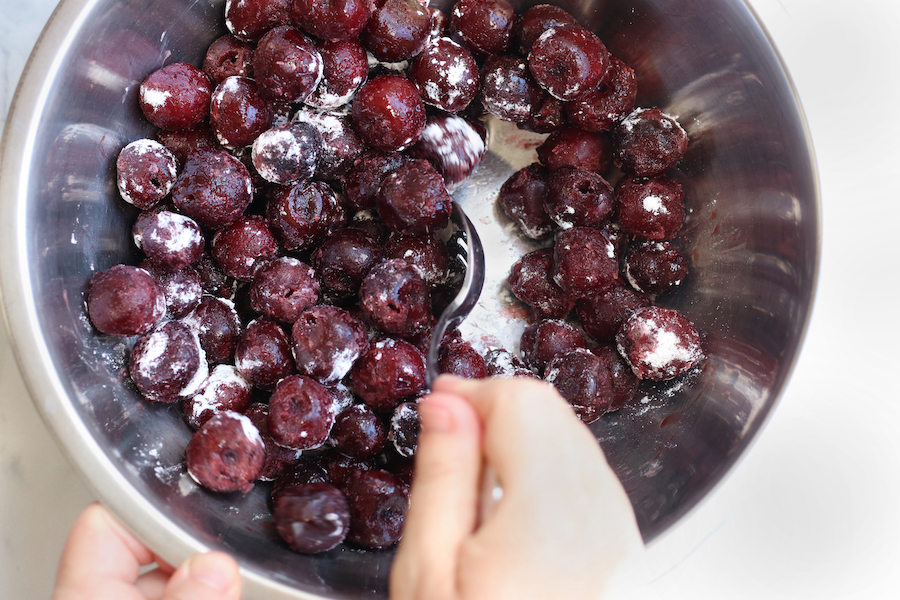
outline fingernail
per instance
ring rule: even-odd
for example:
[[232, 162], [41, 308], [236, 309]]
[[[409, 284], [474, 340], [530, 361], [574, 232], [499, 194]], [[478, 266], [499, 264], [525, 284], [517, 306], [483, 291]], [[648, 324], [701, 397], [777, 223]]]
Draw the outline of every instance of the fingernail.
[[430, 397], [421, 401], [418, 406], [421, 426], [421, 431], [429, 433], [446, 433], [453, 429], [454, 419], [451, 411], [437, 399]]
[[236, 584], [237, 573], [231, 564], [222, 556], [214, 554], [201, 554], [191, 557], [188, 567], [189, 577], [221, 592], [230, 592]]

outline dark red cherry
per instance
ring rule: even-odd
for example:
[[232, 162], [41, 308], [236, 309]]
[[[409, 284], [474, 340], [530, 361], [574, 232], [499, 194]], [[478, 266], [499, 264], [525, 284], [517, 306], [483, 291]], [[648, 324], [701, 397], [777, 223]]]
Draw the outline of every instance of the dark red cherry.
[[496, 55], [504, 53], [509, 49], [515, 24], [515, 11], [507, 0], [460, 0], [454, 4], [450, 20], [450, 29], [453, 36], [461, 41], [474, 53], [479, 56]]
[[127, 265], [117, 265], [91, 277], [87, 301], [88, 315], [93, 325], [102, 333], [123, 337], [127, 337], [146, 333], [164, 316], [166, 308], [165, 297], [153, 278], [146, 270]]
[[610, 139], [606, 134], [588, 132], [574, 127], [563, 127], [553, 131], [537, 149], [539, 160], [550, 169], [556, 169], [563, 166], [572, 166], [602, 174], [608, 169], [612, 161], [612, 148]]
[[379, 413], [391, 412], [401, 400], [415, 395], [425, 388], [425, 359], [423, 354], [411, 344], [402, 340], [387, 338], [383, 338], [371, 344], [356, 363], [351, 373], [354, 391], [370, 406]]
[[687, 274], [687, 258], [677, 247], [667, 241], [653, 241], [633, 244], [629, 248], [624, 257], [624, 273], [626, 278], [636, 290], [646, 293], [657, 295], [666, 293], [678, 287], [683, 281]]
[[255, 311], [263, 316], [282, 323], [290, 324], [297, 320], [301, 313], [318, 302], [320, 294], [320, 285], [311, 266], [293, 257], [286, 256], [273, 259], [267, 262], [258, 269], [249, 290], [250, 305]]
[[302, 312], [293, 324], [291, 337], [293, 354], [299, 373], [313, 378], [326, 385], [341, 381], [350, 371], [356, 361], [368, 345], [369, 341], [365, 326], [348, 311], [334, 306], [323, 305], [312, 307]]
[[357, 37], [365, 27], [375, 7], [373, 0], [293, 0], [292, 15], [296, 24], [312, 35], [324, 40], [347, 40]]
[[319, 41], [315, 42], [323, 61], [323, 77], [316, 89], [304, 102], [308, 105], [318, 109], [333, 109], [346, 105], [352, 99], [356, 92], [366, 80], [369, 68], [365, 49], [355, 38], [335, 41]]
[[225, 274], [241, 281], [251, 281], [260, 266], [277, 255], [279, 248], [278, 241], [264, 218], [257, 215], [251, 215], [241, 218], [229, 226], [216, 232], [211, 244], [212, 255]]
[[346, 221], [346, 214], [337, 194], [326, 182], [314, 181], [299, 184], [289, 187], [279, 187], [270, 191], [266, 208], [266, 219], [282, 246], [289, 250], [300, 250], [310, 248], [324, 241], [328, 236], [342, 227]]
[[414, 159], [395, 170], [383, 180], [377, 199], [378, 212], [384, 222], [393, 230], [400, 233], [426, 233], [442, 229], [448, 225], [451, 211], [452, 199], [445, 186], [443, 178], [430, 162], [420, 159]]
[[520, 16], [516, 24], [514, 35], [515, 46], [521, 56], [527, 56], [536, 40], [547, 30], [563, 25], [578, 25], [577, 20], [565, 10], [557, 6], [544, 4], [531, 7]]
[[572, 309], [575, 305], [574, 297], [559, 287], [553, 280], [553, 248], [542, 248], [526, 254], [513, 265], [507, 278], [507, 282], [512, 293], [520, 300], [531, 307], [539, 318], [564, 318]]
[[335, 449], [351, 457], [363, 458], [375, 455], [382, 450], [387, 439], [387, 431], [379, 416], [374, 413], [371, 408], [364, 404], [355, 404], [342, 412], [337, 418], [331, 435]]
[[206, 295], [201, 298], [199, 305], [183, 320], [197, 331], [201, 346], [206, 354], [207, 359], [210, 364], [228, 363], [233, 361], [236, 348], [242, 333], [242, 324], [232, 302], [210, 295]]
[[225, 23], [227, 27], [237, 38], [249, 42], [256, 42], [269, 30], [277, 26], [291, 24], [291, 0], [229, 0], [225, 6]]
[[384, 250], [377, 240], [362, 230], [348, 227], [338, 231], [319, 245], [312, 255], [313, 265], [324, 290], [341, 297], [351, 296], [357, 292], [363, 279], [370, 269], [382, 260]]
[[362, 86], [354, 100], [351, 114], [354, 127], [361, 138], [373, 148], [387, 152], [402, 150], [414, 143], [419, 137], [426, 124], [426, 116], [424, 104], [414, 84], [405, 78], [398, 75], [382, 75], [371, 80]]
[[225, 79], [216, 87], [212, 95], [210, 110], [210, 124], [220, 144], [228, 149], [239, 149], [250, 145], [258, 136], [269, 128], [272, 122], [273, 114], [269, 103], [262, 97], [255, 81], [246, 77], [233, 76]]
[[593, 91], [605, 75], [609, 62], [610, 54], [601, 40], [591, 32], [577, 25], [561, 25], [545, 31], [534, 43], [528, 56], [529, 68], [536, 81], [552, 95], [564, 101], [575, 100]]
[[462, 340], [456, 340], [443, 343], [439, 350], [438, 368], [441, 373], [450, 374], [469, 379], [482, 379], [488, 377], [488, 371], [484, 358], [469, 342]]
[[232, 76], [248, 77], [252, 78], [252, 64], [253, 47], [248, 43], [240, 40], [232, 34], [227, 34], [215, 40], [208, 48], [203, 63], [202, 69], [216, 85], [228, 78]]
[[249, 492], [263, 467], [265, 459], [265, 446], [257, 429], [246, 416], [230, 411], [225, 411], [211, 418], [193, 435], [186, 448], [185, 453], [188, 474], [202, 486], [216, 492]]
[[637, 92], [637, 84], [634, 70], [615, 57], [611, 56], [607, 72], [597, 88], [579, 99], [565, 104], [565, 113], [570, 123], [583, 130], [597, 132], [610, 130], [633, 111]]
[[286, 487], [273, 499], [272, 512], [276, 530], [292, 549], [303, 554], [313, 554], [327, 551], [339, 545], [345, 538], [350, 527], [350, 514], [346, 498], [340, 490], [327, 483], [309, 483]]
[[279, 381], [269, 401], [269, 431], [276, 443], [285, 447], [303, 450], [319, 447], [325, 442], [335, 422], [334, 405], [332, 395], [325, 386], [308, 377], [297, 375], [291, 375]]
[[613, 395], [612, 377], [607, 364], [587, 349], [577, 349], [561, 355], [551, 361], [546, 369], [545, 380], [552, 384], [572, 406], [577, 416], [585, 423], [591, 423], [608, 411]]
[[431, 13], [417, 0], [379, 0], [378, 6], [372, 14], [360, 36], [360, 41], [373, 55], [377, 60], [387, 62], [397, 62], [407, 60], [419, 54], [428, 42], [431, 29]]
[[431, 287], [435, 287], [446, 282], [449, 276], [449, 265], [450, 259], [446, 244], [437, 234], [409, 234], [405, 235], [394, 233], [389, 239], [385, 249], [385, 258], [401, 259], [417, 268], [422, 276]]
[[312, 41], [295, 28], [285, 25], [272, 28], [259, 40], [252, 62], [254, 75], [265, 98], [273, 102], [290, 103], [302, 102], [315, 91], [323, 75], [323, 64], [321, 56]]
[[248, 324], [239, 341], [235, 351], [235, 365], [246, 379], [255, 386], [264, 389], [271, 389], [283, 378], [294, 372], [294, 363], [287, 335], [278, 323], [265, 319], [258, 319]]
[[554, 247], [554, 258], [553, 279], [562, 289], [577, 297], [588, 297], [595, 296], [612, 286], [618, 280], [618, 260], [615, 247], [608, 237], [598, 230], [590, 227], [574, 227], [564, 231], [558, 235]]
[[395, 409], [391, 417], [388, 438], [401, 456], [408, 458], [415, 454], [417, 447], [417, 440], [420, 427], [417, 404], [415, 401], [400, 403]]
[[616, 208], [616, 219], [622, 231], [643, 240], [658, 240], [673, 239], [682, 226], [685, 214], [684, 193], [680, 184], [661, 175], [649, 178], [635, 178], [623, 177], [617, 184], [615, 190]]
[[399, 541], [402, 531], [403, 521], [409, 505], [408, 488], [400, 479], [383, 470], [357, 471], [349, 476], [344, 484], [343, 489], [349, 503], [351, 522], [347, 540], [365, 548], [380, 549], [387, 548]]
[[580, 227], [600, 228], [609, 220], [615, 207], [613, 188], [602, 176], [595, 172], [569, 165], [564, 165], [551, 172], [548, 182], [548, 189], [544, 202], [547, 213], [561, 228]]
[[503, 184], [498, 195], [498, 202], [505, 214], [513, 220], [522, 232], [529, 238], [537, 239], [546, 238], [557, 226], [547, 213], [544, 204], [547, 193], [549, 173], [548, 169], [538, 163], [532, 163], [510, 176]]
[[139, 91], [140, 106], [147, 119], [154, 125], [162, 129], [179, 130], [188, 129], [198, 124], [208, 116], [212, 88], [209, 78], [199, 69], [187, 63], [177, 62], [165, 66], [152, 73], [141, 83]]
[[251, 177], [246, 167], [236, 158], [224, 151], [206, 151], [200, 150], [189, 155], [182, 172], [176, 183], [172, 193], [173, 202], [179, 211], [195, 220], [202, 226], [214, 229], [226, 227], [240, 218], [252, 199], [253, 193]]
[[[269, 405], [259, 402], [254, 402], [243, 412], [258, 429], [266, 447], [266, 460], [262, 471], [259, 476], [259, 481], [273, 481], [280, 480], [287, 484], [289, 482], [281, 476], [290, 469], [292, 473], [298, 472], [292, 468], [300, 462], [303, 451], [284, 447], [277, 444], [269, 431]], [[271, 497], [275, 497], [275, 486]], [[295, 480], [290, 483], [299, 483], [299, 480]], [[312, 482], [312, 478], [304, 482]]]
[[366, 317], [382, 331], [390, 335], [409, 337], [420, 331], [427, 323], [431, 314], [430, 293], [429, 286], [415, 267], [400, 259], [388, 259], [373, 268], [362, 281], [359, 292], [359, 304]]
[[599, 341], [612, 341], [621, 326], [634, 311], [652, 304], [651, 300], [645, 295], [631, 289], [622, 282], [618, 282], [607, 290], [596, 296], [580, 299], [576, 305], [577, 314], [584, 330], [593, 339]]
[[521, 339], [521, 348], [525, 362], [532, 368], [542, 373], [547, 365], [556, 357], [578, 348], [588, 348], [588, 342], [584, 335], [575, 326], [568, 322], [556, 319], [545, 319], [528, 326], [523, 333]]
[[614, 162], [622, 171], [634, 176], [645, 177], [661, 174], [675, 166], [682, 158], [686, 152], [689, 140], [686, 132], [674, 118], [663, 113], [658, 109], [637, 108], [631, 113], [613, 130]]

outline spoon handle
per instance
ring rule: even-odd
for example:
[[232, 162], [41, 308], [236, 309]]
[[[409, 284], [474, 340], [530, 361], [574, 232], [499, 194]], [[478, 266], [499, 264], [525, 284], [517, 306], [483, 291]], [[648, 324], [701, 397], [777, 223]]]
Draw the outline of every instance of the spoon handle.
[[435, 325], [426, 358], [426, 370], [427, 384], [429, 388], [440, 373], [438, 365], [438, 358], [441, 341], [445, 332], [458, 326], [472, 310], [477, 303], [485, 281], [485, 259], [483, 246], [474, 226], [458, 204], [454, 201], [452, 207], [451, 219], [462, 232], [463, 236], [456, 238], [460, 248], [452, 250], [461, 257], [465, 256], [466, 270], [462, 284], [457, 294], [443, 312]]

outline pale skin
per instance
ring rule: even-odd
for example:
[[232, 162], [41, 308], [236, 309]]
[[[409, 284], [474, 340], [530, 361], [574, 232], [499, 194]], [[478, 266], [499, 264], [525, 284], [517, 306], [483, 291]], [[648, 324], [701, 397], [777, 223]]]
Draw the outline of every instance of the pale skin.
[[[416, 459], [416, 472], [403, 534], [390, 577], [391, 600], [543, 600], [547, 598], [600, 599], [620, 563], [643, 547], [630, 503], [590, 431], [575, 416], [570, 407], [547, 383], [523, 379], [498, 379], [478, 381], [442, 376], [419, 406], [422, 425]], [[240, 596], [240, 577], [235, 560], [220, 551], [194, 556], [175, 569], [164, 564], [98, 503], [88, 507], [74, 524], [62, 556], [53, 600], [237, 600]], [[492, 487], [487, 481], [498, 482], [503, 494], [487, 502]], [[141, 575], [141, 567], [155, 563], [162, 566]]]

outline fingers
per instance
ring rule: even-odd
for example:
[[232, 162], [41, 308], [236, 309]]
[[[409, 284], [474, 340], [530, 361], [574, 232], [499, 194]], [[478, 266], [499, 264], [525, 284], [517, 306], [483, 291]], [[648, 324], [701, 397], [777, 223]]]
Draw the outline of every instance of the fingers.
[[131, 600], [137, 592], [122, 594], [137, 581], [141, 566], [153, 563], [153, 554], [129, 532], [100, 504], [95, 503], [87, 507], [77, 519], [66, 542], [60, 563], [54, 600]]
[[162, 600], [240, 600], [241, 582], [237, 562], [227, 554], [220, 552], [211, 552], [192, 556], [176, 569], [165, 588]]
[[160, 598], [164, 600], [240, 600], [240, 578], [236, 561], [224, 553], [212, 553], [194, 556], [179, 567], [166, 583], [165, 570], [155, 570], [141, 576], [140, 568], [155, 562], [156, 558], [150, 550], [127, 530], [107, 509], [96, 503], [86, 508], [75, 522], [63, 550], [53, 600], [143, 600], [147, 598]]
[[[435, 391], [463, 396], [474, 406], [484, 424], [484, 451], [487, 462], [496, 472], [502, 486], [507, 492], [521, 489], [532, 495], [538, 490], [546, 490], [546, 477], [548, 473], [558, 480], [565, 477], [581, 478], [585, 467], [608, 469], [605, 458], [590, 430], [579, 420], [567, 402], [548, 383], [522, 378], [493, 379], [479, 381], [443, 376], [437, 379], [433, 387]], [[603, 476], [612, 476], [611, 470]], [[575, 481], [568, 485], [580, 485]]]
[[[483, 421], [485, 461], [496, 473], [504, 494], [486, 520], [465, 546], [459, 558], [462, 591], [496, 599], [561, 597], [596, 598], [623, 555], [640, 544], [632, 507], [618, 479], [609, 466], [594, 436], [553, 388], [546, 383], [523, 379], [499, 379], [478, 381], [441, 377], [432, 386], [436, 393], [458, 394], [469, 400]], [[523, 582], [522, 587], [511, 586], [510, 582]]]
[[477, 515], [478, 488], [481, 469], [480, 426], [477, 415], [470, 404], [457, 395], [434, 393], [419, 403], [421, 426], [416, 455], [416, 474], [411, 491], [409, 511], [406, 516], [404, 532], [391, 575], [391, 597], [395, 600], [421, 598], [440, 600], [455, 597], [455, 589], [458, 549], [473, 532]]

